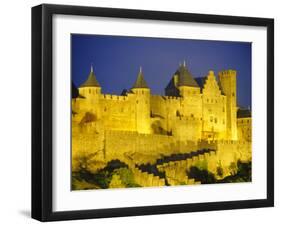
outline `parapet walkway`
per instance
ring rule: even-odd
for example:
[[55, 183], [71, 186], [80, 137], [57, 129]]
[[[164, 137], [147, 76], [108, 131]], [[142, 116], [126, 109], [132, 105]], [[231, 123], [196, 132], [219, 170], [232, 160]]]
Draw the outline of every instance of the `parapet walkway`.
[[169, 156], [165, 156], [162, 158], [157, 159], [155, 164], [149, 164], [151, 163], [136, 165], [136, 166], [141, 172], [151, 174], [155, 176], [165, 180], [165, 185], [173, 185], [196, 184], [200, 184], [200, 181], [195, 181], [194, 178], [188, 178], [187, 171], [199, 161], [203, 160], [215, 155], [215, 151], [210, 149], [201, 149], [203, 150], [194, 151], [186, 153], [173, 154]]

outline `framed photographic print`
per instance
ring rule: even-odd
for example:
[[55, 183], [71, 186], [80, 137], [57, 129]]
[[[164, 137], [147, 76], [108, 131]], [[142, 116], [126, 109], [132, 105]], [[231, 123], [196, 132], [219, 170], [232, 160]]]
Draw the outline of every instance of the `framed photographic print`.
[[274, 206], [274, 105], [274, 19], [151, 11], [42, 4], [32, 8], [32, 217], [41, 221], [46, 221], [127, 216], [247, 208]]

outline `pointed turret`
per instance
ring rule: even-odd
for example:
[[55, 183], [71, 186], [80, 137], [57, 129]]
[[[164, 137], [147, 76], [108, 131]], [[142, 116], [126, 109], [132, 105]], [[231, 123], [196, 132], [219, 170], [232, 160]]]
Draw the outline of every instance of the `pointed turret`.
[[94, 72], [92, 64], [91, 67], [90, 72], [87, 79], [79, 88], [79, 94], [84, 97], [82, 108], [80, 110], [87, 113], [94, 115], [95, 119], [96, 120], [97, 120], [101, 117], [100, 110], [100, 103], [101, 87], [97, 80], [95, 75]]
[[141, 66], [136, 80], [136, 81], [131, 90], [135, 97], [135, 104], [136, 102], [135, 108], [136, 128], [136, 132], [143, 134], [148, 134], [151, 132], [150, 117], [150, 91], [149, 87], [148, 87], [143, 75], [143, 74]]
[[144, 76], [142, 72], [142, 68], [141, 66], [138, 74], [137, 79], [134, 84], [132, 88], [149, 88], [147, 85], [146, 81], [144, 80]]
[[179, 69], [177, 70], [175, 74], [177, 74], [179, 77], [179, 81], [178, 86], [184, 86], [195, 87], [199, 87], [197, 83], [190, 72], [189, 71], [186, 66], [185, 60], [184, 63], [180, 65]]
[[80, 87], [100, 87], [100, 84], [99, 84], [93, 71], [93, 67], [91, 64], [91, 68], [90, 73], [87, 79]]

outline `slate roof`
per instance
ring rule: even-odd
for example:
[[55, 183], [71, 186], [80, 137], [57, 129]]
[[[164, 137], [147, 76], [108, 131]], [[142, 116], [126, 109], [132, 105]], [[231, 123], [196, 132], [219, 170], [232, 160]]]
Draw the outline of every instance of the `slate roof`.
[[175, 76], [173, 76], [166, 87], [166, 89], [170, 89], [177, 88], [175, 85], [175, 83], [174, 79], [175, 81], [174, 77]]
[[201, 89], [205, 88], [204, 87], [204, 85], [206, 81], [207, 77], [206, 76], [204, 77], [199, 77], [195, 78], [195, 80]]
[[141, 68], [140, 69], [140, 70], [138, 74], [137, 78], [132, 88], [149, 88], [147, 85], [146, 80], [145, 82], [144, 78]]
[[93, 67], [91, 67], [91, 70], [89, 75], [87, 79], [80, 87], [100, 87], [100, 84], [99, 84], [93, 71]]
[[247, 118], [251, 117], [251, 111], [249, 109], [243, 108], [239, 108], [237, 112], [237, 118]]
[[192, 75], [189, 71], [185, 66], [186, 65], [180, 65], [179, 69], [177, 70], [175, 74], [179, 75], [179, 84], [177, 85], [181, 86], [198, 87], [199, 87], [197, 83], [194, 79]]

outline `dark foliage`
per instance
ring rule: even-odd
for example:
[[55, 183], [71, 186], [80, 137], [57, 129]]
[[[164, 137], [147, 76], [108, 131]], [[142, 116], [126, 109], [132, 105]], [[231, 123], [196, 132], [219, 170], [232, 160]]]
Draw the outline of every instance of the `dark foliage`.
[[[102, 169], [95, 173], [92, 173], [86, 169], [82, 169], [78, 172], [73, 173], [72, 178], [79, 181], [84, 181], [91, 184], [95, 185], [98, 187], [103, 189], [108, 188], [113, 175], [114, 174], [120, 172], [117, 170], [122, 169], [128, 169], [128, 166], [124, 163], [119, 160], [113, 160], [108, 163], [106, 167]], [[137, 184], [133, 184], [132, 179], [125, 185], [128, 185], [128, 187], [135, 187], [139, 186]], [[124, 170], [123, 170], [121, 175], [119, 176], [124, 176]]]
[[112, 172], [117, 169], [122, 168], [128, 168], [127, 164], [124, 164], [126, 163], [119, 161], [121, 160], [115, 159], [117, 160], [113, 160], [107, 163], [107, 165], [103, 170], [107, 171]]
[[[221, 183], [226, 183], [245, 182], [249, 182], [253, 179], [252, 178], [251, 162], [245, 163], [238, 161], [237, 164], [237, 173], [233, 175], [229, 176], [226, 177], [220, 180], [217, 180], [214, 175], [214, 174], [206, 170], [199, 169], [198, 167], [191, 167], [189, 172], [187, 173], [188, 177], [193, 178], [197, 181], [201, 181], [202, 184]], [[222, 168], [218, 166], [218, 173], [222, 173]]]
[[207, 184], [216, 183], [215, 175], [206, 170], [202, 170], [196, 167], [191, 167], [189, 173], [188, 171], [188, 176], [189, 178], [193, 178], [197, 181], [201, 181], [202, 184]]
[[72, 95], [72, 98], [77, 98], [79, 96], [79, 92], [77, 88], [72, 81], [72, 93], [71, 91]]
[[224, 178], [218, 182], [225, 183], [242, 182], [248, 182], [252, 181], [252, 164], [251, 162], [245, 163], [238, 161], [237, 164], [237, 173], [234, 175], [229, 176]]

